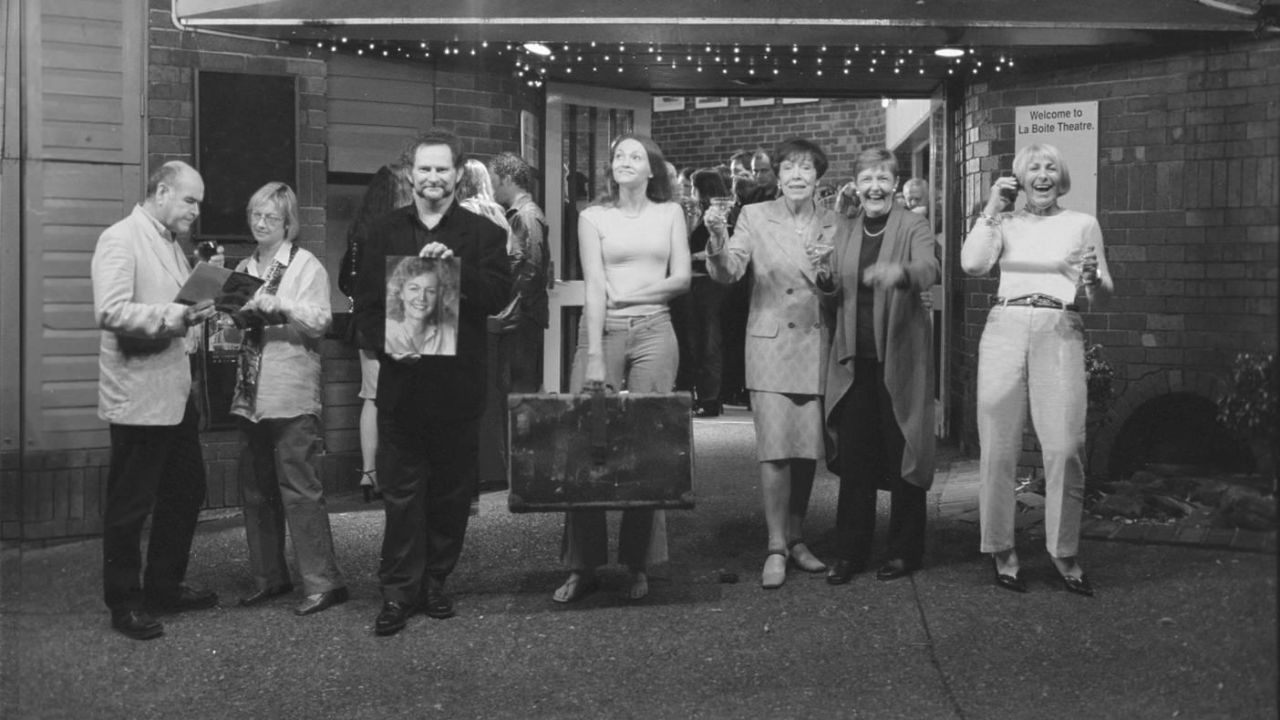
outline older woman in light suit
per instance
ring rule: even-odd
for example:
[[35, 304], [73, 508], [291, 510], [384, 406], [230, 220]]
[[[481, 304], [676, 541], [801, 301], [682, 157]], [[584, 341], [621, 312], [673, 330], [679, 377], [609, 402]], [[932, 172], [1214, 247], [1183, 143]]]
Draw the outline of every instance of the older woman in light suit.
[[744, 206], [731, 238], [727, 237], [726, 218], [712, 210], [704, 221], [712, 233], [707, 245], [708, 274], [718, 282], [733, 283], [751, 269], [753, 278], [746, 337], [746, 383], [751, 395], [768, 540], [767, 553], [761, 585], [768, 590], [783, 585], [789, 560], [808, 572], [822, 572], [826, 566], [803, 544], [803, 527], [817, 462], [825, 454], [822, 401], [830, 324], [824, 320], [817, 274], [824, 268], [842, 219], [815, 202], [817, 183], [829, 166], [823, 150], [805, 139], [791, 139], [780, 144], [773, 156], [781, 194], [776, 200]]
[[876, 492], [883, 484], [891, 493], [891, 512], [885, 561], [875, 574], [878, 580], [890, 580], [908, 575], [921, 566], [927, 513], [926, 492], [934, 479], [934, 419], [932, 327], [921, 295], [940, 278], [934, 238], [927, 219], [893, 202], [898, 170], [893, 153], [883, 148], [864, 151], [856, 160], [854, 186], [862, 207], [848, 235], [835, 245], [832, 296], [836, 308], [835, 329], [826, 376], [826, 422], [837, 438], [831, 466], [840, 476], [836, 534], [836, 560], [826, 578], [833, 585], [845, 584], [868, 565], [876, 517]]

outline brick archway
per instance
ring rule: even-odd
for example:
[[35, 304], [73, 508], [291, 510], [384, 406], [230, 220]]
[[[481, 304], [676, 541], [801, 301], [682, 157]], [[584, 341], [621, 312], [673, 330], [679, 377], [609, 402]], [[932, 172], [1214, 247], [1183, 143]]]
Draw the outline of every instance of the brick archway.
[[1213, 404], [1225, 389], [1224, 380], [1213, 374], [1200, 371], [1176, 369], [1160, 369], [1131, 381], [1106, 414], [1100, 427], [1091, 430], [1090, 444], [1088, 449], [1091, 474], [1108, 478], [1111, 473], [1112, 454], [1116, 447], [1116, 441], [1133, 415], [1150, 402], [1171, 396], [1182, 395], [1192, 396]]

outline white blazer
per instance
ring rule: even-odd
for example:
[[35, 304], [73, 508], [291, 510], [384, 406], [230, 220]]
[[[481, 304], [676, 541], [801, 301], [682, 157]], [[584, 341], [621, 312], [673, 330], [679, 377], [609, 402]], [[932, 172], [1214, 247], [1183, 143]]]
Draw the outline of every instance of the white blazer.
[[95, 318], [102, 331], [100, 345], [99, 417], [111, 423], [133, 425], [176, 425], [182, 420], [192, 385], [186, 340], [188, 333], [183, 318], [186, 307], [173, 301], [192, 269], [176, 240], [166, 239], [155, 220], [137, 205], [130, 215], [105, 230], [98, 239], [91, 265]]

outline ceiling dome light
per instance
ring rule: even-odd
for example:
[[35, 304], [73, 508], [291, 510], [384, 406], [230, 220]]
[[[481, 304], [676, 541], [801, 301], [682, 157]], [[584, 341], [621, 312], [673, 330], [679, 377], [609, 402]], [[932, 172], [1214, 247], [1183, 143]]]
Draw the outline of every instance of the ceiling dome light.
[[546, 45], [540, 42], [531, 41], [523, 43], [523, 48], [530, 53], [541, 56], [549, 56], [553, 51]]
[[939, 57], [948, 58], [956, 58], [964, 55], [964, 50], [959, 48], [951, 47], [940, 47], [935, 50], [934, 54]]

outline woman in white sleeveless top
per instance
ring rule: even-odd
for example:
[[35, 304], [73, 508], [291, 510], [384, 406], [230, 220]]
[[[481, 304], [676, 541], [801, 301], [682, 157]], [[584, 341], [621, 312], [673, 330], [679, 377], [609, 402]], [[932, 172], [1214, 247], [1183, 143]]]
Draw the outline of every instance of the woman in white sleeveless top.
[[[569, 387], [576, 392], [586, 384], [601, 383], [634, 392], [671, 392], [678, 367], [677, 342], [666, 303], [688, 290], [691, 273], [685, 221], [681, 206], [672, 200], [672, 184], [660, 149], [649, 137], [625, 133], [611, 144], [611, 174], [606, 195], [581, 213], [578, 230], [580, 255], [585, 283], [584, 312]], [[607, 530], [604, 510], [567, 512], [561, 560], [570, 568], [570, 576], [552, 597], [557, 602], [574, 602], [599, 586], [594, 570], [607, 562]], [[618, 560], [631, 572], [626, 596], [635, 601], [648, 594], [647, 567], [667, 559], [664, 513], [648, 509], [623, 510], [619, 534]]]

